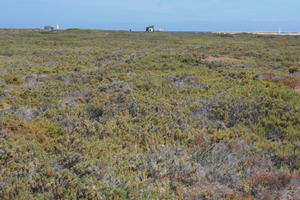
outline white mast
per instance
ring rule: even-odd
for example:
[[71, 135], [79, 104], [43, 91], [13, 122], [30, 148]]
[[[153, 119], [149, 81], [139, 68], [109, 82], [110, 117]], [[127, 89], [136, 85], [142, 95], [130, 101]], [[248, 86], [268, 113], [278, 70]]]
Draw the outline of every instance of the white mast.
[[281, 34], [281, 27], [279, 25], [278, 34]]

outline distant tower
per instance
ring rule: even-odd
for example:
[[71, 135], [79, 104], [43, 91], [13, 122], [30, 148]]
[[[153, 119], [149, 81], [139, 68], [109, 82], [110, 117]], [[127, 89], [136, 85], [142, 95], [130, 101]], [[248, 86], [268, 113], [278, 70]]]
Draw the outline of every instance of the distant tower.
[[279, 27], [278, 32], [278, 34], [281, 34], [281, 27]]
[[56, 28], [57, 31], [58, 29], [59, 31], [60, 27], [57, 23]]

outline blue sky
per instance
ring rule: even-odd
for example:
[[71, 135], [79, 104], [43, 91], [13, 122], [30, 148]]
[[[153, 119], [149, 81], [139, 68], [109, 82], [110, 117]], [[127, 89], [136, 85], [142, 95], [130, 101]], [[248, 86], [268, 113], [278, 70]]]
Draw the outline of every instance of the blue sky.
[[155, 25], [160, 28], [170, 31], [278, 31], [279, 27], [284, 31], [300, 31], [300, 0], [111, 0], [107, 1], [99, 0], [0, 0], [0, 27], [9, 28], [29, 28], [42, 27], [45, 25], [52, 25], [59, 24], [64, 28], [110, 29], [115, 30], [144, 30], [146, 25]]

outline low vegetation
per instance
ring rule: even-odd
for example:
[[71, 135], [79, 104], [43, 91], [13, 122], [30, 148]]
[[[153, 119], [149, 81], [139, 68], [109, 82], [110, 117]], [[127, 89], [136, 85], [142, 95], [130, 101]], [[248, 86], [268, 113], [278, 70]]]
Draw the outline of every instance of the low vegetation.
[[267, 36], [246, 34], [228, 35], [180, 33], [152, 33], [82, 30], [72, 30], [49, 32], [10, 30], [0, 30], [0, 200], [51, 199], [59, 200], [76, 199], [228, 199], [237, 200], [250, 199], [298, 199], [300, 194], [300, 36]]

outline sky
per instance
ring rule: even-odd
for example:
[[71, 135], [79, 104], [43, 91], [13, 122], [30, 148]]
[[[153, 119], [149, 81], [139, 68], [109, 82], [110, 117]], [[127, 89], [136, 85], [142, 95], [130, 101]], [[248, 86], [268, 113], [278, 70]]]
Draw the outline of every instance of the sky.
[[0, 0], [0, 28], [41, 28], [47, 25], [54, 25], [58, 24], [63, 28], [103, 29], [110, 30], [131, 30], [143, 31], [147, 25], [151, 25], [169, 31], [198, 31], [196, 32], [209, 31], [215, 32], [222, 31], [279, 31], [279, 29], [284, 32], [300, 32], [300, 0], [109, 0], [105, 1], [101, 0]]

